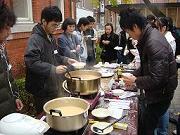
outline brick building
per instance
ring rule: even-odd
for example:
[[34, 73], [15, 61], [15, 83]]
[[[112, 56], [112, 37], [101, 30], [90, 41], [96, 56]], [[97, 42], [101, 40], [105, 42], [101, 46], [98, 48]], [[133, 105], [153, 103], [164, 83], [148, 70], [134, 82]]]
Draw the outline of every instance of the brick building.
[[[27, 41], [31, 33], [33, 27], [39, 22], [40, 22], [41, 10], [45, 7], [49, 5], [55, 5], [59, 7], [60, 8], [64, 18], [70, 17], [75, 18], [76, 16], [76, 0], [5, 0], [8, 5], [13, 9], [17, 17], [17, 21], [15, 25], [11, 30], [11, 34], [8, 38], [8, 43], [6, 47], [7, 47], [8, 54], [10, 62], [13, 66], [13, 73], [17, 79], [24, 75], [24, 53], [27, 43]], [[57, 36], [62, 32], [60, 29], [55, 32], [56, 36]]]

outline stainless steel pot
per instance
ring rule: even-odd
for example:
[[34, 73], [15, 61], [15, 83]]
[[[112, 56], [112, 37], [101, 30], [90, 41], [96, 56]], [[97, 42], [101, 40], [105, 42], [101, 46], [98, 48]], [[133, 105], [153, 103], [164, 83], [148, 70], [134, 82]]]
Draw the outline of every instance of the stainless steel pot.
[[[74, 131], [80, 129], [86, 125], [88, 121], [88, 110], [90, 106], [88, 102], [86, 100], [78, 98], [70, 97], [63, 97], [61, 98], [57, 98], [49, 101], [45, 104], [43, 108], [46, 113], [46, 120], [50, 127], [56, 130], [63, 132], [67, 132]], [[77, 107], [83, 109], [83, 112], [79, 114], [71, 116], [65, 116], [61, 115], [61, 111], [59, 110], [57, 110], [57, 108], [62, 107], [67, 107], [70, 106]], [[68, 111], [72, 111], [74, 110], [70, 110]]]
[[90, 70], [75, 70], [77, 71], [73, 71], [69, 72], [71, 76], [71, 78], [67, 72], [65, 75], [65, 77], [67, 81], [67, 87], [66, 91], [67, 89], [71, 94], [71, 92], [74, 93], [78, 93], [79, 91], [80, 95], [88, 95], [92, 94], [97, 93], [100, 88], [100, 86], [101, 74], [99, 72]]

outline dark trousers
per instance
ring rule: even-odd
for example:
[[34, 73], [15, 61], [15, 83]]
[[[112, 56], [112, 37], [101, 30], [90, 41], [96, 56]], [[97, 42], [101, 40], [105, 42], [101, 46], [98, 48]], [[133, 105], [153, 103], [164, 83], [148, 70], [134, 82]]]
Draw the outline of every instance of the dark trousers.
[[96, 62], [95, 53], [90, 53], [92, 54], [89, 54], [87, 58], [86, 63], [88, 66], [92, 66], [96, 64]]
[[149, 104], [145, 104], [143, 100], [140, 100], [139, 105], [139, 135], [154, 135], [154, 131], [156, 128], [158, 124], [158, 122], [160, 118], [168, 109], [170, 105], [171, 100], [163, 101], [157, 103]]
[[55, 98], [57, 97], [53, 96], [55, 97], [51, 96], [53, 97], [40, 97], [34, 96], [35, 106], [37, 115], [43, 112], [43, 108], [44, 104], [50, 100], [54, 99]]

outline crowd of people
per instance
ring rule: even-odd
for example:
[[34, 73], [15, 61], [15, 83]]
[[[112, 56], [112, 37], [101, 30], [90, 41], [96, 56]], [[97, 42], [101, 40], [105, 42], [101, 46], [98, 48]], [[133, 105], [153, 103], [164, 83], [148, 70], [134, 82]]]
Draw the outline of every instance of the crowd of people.
[[[139, 135], [163, 135], [167, 134], [168, 120], [168, 109], [171, 103], [177, 84], [177, 69], [175, 60], [177, 44], [176, 39], [171, 32], [172, 24], [168, 17], [157, 18], [151, 15], [146, 18], [133, 9], [126, 9], [120, 13], [120, 26], [122, 30], [119, 34], [115, 34], [113, 26], [110, 22], [105, 25], [105, 33], [99, 38], [99, 45], [102, 49], [101, 58], [103, 62], [115, 63], [115, 62], [128, 64], [133, 61], [134, 57], [131, 53], [130, 49], [138, 49], [140, 60], [140, 66], [129, 76], [123, 77], [126, 87], [136, 87], [140, 89], [139, 106]], [[43, 105], [48, 101], [55, 98], [63, 96], [62, 87], [63, 75], [72, 64], [78, 61], [84, 62], [91, 66], [96, 63], [96, 48], [97, 36], [95, 28], [95, 19], [91, 16], [80, 18], [76, 26], [76, 20], [71, 18], [67, 18], [63, 21], [61, 29], [65, 31], [56, 39], [53, 35], [54, 31], [59, 27], [62, 20], [62, 14], [58, 7], [54, 6], [49, 6], [42, 10], [40, 22], [33, 28], [32, 33], [28, 41], [27, 47], [24, 56], [26, 68], [26, 79], [25, 84], [26, 90], [32, 94], [34, 98], [37, 114], [41, 113], [43, 110]], [[18, 91], [11, 73], [11, 66], [8, 60], [5, 46], [6, 40], [10, 33], [10, 28], [15, 24], [16, 20], [15, 14], [11, 11], [5, 3], [0, 3], [0, 33], [0, 101], [0, 105], [1, 109], [0, 114], [0, 118], [1, 118], [13, 112], [19, 111], [23, 108], [23, 104], [19, 98]], [[117, 46], [122, 47], [119, 51], [113, 49]], [[132, 43], [136, 40], [135, 44]]]

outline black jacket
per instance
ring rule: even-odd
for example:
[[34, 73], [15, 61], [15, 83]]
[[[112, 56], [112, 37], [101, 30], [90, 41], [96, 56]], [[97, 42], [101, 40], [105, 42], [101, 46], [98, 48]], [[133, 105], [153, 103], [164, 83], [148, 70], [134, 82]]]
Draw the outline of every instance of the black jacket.
[[[102, 49], [101, 59], [106, 62], [110, 62], [117, 59], [117, 51], [113, 48], [119, 45], [119, 36], [117, 34], [113, 33], [109, 36], [111, 37], [107, 37], [107, 34], [104, 34], [102, 35], [100, 40], [100, 44], [99, 44]], [[102, 42], [103, 40], [107, 40], [111, 42], [107, 45], [104, 45]]]
[[[16, 106], [15, 102], [16, 96], [18, 96], [17, 92], [17, 88], [13, 78], [12, 77], [11, 71], [8, 70], [8, 64], [9, 64], [6, 55], [7, 57], [6, 51], [3, 49], [2, 51], [0, 47], [0, 119], [5, 116], [11, 113], [16, 112]], [[11, 89], [9, 84], [9, 83], [11, 84]], [[12, 92], [11, 90], [12, 87]]]
[[145, 92], [145, 98], [146, 102], [150, 104], [172, 99], [174, 94], [174, 90], [176, 89], [178, 81], [177, 78], [177, 72], [176, 63], [171, 46], [168, 43], [165, 38], [158, 30], [154, 29], [149, 25], [147, 25], [143, 32], [142, 36], [137, 46], [140, 56], [141, 62], [141, 66], [138, 70], [134, 72], [134, 75], [137, 76], [136, 83], [137, 87], [144, 90]]
[[59, 81], [61, 79], [60, 76], [55, 73], [55, 70], [56, 66], [64, 64], [68, 63], [67, 62], [67, 58], [60, 55], [58, 51], [59, 49], [54, 38], [50, 35], [51, 39], [47, 38], [47, 35], [44, 30], [39, 23], [33, 29], [33, 33], [29, 39], [27, 48], [24, 56], [26, 67], [26, 90], [35, 95], [39, 97], [56, 97], [58, 93], [58, 91], [61, 87]]

